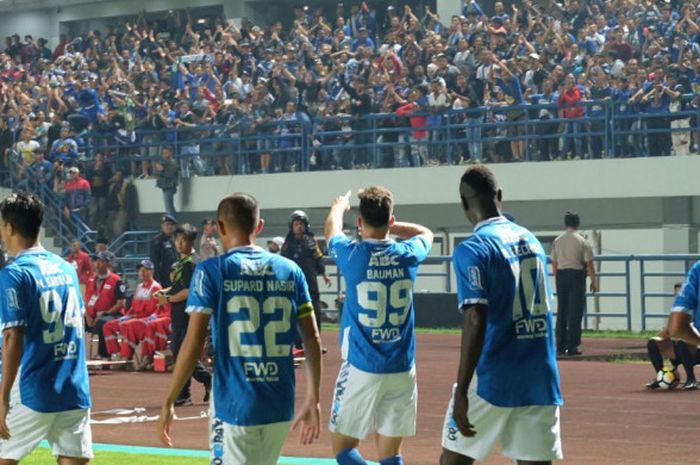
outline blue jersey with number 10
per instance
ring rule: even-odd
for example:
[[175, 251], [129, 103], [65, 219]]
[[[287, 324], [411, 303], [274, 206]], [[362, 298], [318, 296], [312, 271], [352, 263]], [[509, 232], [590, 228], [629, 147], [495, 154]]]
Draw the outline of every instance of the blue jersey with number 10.
[[0, 319], [2, 329], [24, 327], [24, 348], [18, 376], [12, 391], [19, 393], [19, 402], [33, 410], [46, 413], [88, 408], [91, 406], [85, 350], [83, 321], [85, 310], [75, 269], [61, 258], [39, 247], [22, 251], [13, 262], [0, 271]]
[[550, 310], [550, 290], [546, 267], [547, 259], [541, 244], [531, 232], [501, 217], [497, 217], [478, 224], [473, 235], [459, 245], [454, 253], [453, 258], [458, 287], [459, 307], [463, 309], [475, 304], [487, 305], [487, 325], [482, 353], [477, 367], [478, 395], [498, 407], [518, 407], [534, 405], [562, 405], [552, 328], [552, 314]]
[[413, 299], [413, 286], [418, 266], [428, 255], [430, 248], [426, 240], [419, 236], [399, 243], [393, 240], [366, 240], [356, 243], [342, 234], [330, 239], [328, 246], [330, 255], [334, 258], [345, 279], [347, 289], [341, 324], [340, 340], [343, 358], [356, 368], [369, 373], [398, 373], [410, 370], [414, 364], [415, 345]]
[[187, 304], [187, 313], [211, 314], [212, 341], [215, 353], [213, 392], [215, 416], [232, 425], [253, 426], [289, 421], [293, 416], [295, 379], [294, 364], [291, 352], [297, 333], [297, 320], [311, 316], [313, 310], [307, 284], [301, 269], [290, 260], [253, 246], [233, 248], [225, 255], [211, 258], [197, 265], [190, 286]]

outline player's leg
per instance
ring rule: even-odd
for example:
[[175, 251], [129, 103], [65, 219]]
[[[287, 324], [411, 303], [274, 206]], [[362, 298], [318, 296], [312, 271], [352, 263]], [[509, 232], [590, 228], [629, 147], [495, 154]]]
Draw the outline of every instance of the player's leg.
[[377, 440], [377, 450], [381, 465], [404, 465], [400, 450], [403, 438], [415, 435], [416, 430], [418, 393], [416, 379], [416, 371], [414, 366], [409, 372], [382, 375], [376, 376], [380, 382], [375, 418], [376, 429], [378, 433]]
[[46, 438], [51, 446], [54, 456], [58, 457], [58, 465], [83, 465], [88, 463], [93, 456], [92, 445], [92, 436], [90, 424], [90, 413], [89, 409], [76, 409], [55, 414], [55, 418], [50, 430]]
[[442, 436], [442, 446], [443, 450], [439, 465], [471, 465], [475, 460], [486, 462], [500, 439], [507, 422], [511, 410], [494, 406], [479, 396], [476, 391], [477, 381], [475, 377], [468, 391], [468, 418], [477, 433], [476, 437], [466, 437], [461, 434], [453, 417], [454, 400], [456, 383], [453, 387], [452, 396], [445, 417]]
[[560, 425], [560, 409], [556, 406], [530, 406], [510, 409], [511, 414], [501, 436], [501, 450], [503, 455], [517, 461], [517, 463], [534, 465], [547, 464], [554, 460], [559, 460], [563, 458], [561, 442]]
[[697, 382], [694, 373], [694, 368], [696, 357], [698, 351], [696, 347], [691, 346], [683, 341], [675, 341], [675, 347], [678, 361], [682, 364], [686, 373], [686, 380], [684, 388], [689, 390], [697, 388]]
[[378, 388], [377, 375], [364, 372], [355, 368], [347, 362], [343, 362], [335, 385], [329, 428], [332, 435], [332, 446], [337, 462], [341, 465], [362, 465], [366, 463], [357, 449], [360, 440], [365, 438], [373, 427]]
[[0, 441], [0, 465], [12, 465], [16, 464], [26, 456], [30, 454], [40, 441], [46, 438], [52, 424], [55, 414], [39, 413], [19, 403], [11, 402], [10, 408], [6, 420], [7, 425], [11, 435], [10, 439]]

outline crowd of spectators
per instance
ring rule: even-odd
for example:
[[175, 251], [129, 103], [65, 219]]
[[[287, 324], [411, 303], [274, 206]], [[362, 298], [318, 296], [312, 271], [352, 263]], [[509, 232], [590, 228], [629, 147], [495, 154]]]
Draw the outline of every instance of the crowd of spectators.
[[[0, 145], [3, 167], [21, 179], [30, 175], [61, 193], [68, 187], [67, 169], [89, 159], [89, 165], [81, 166], [93, 189], [93, 212], [116, 207], [105, 199], [112, 195], [111, 176], [150, 178], [163, 170], [156, 162], [166, 150], [178, 161], [179, 176], [296, 170], [301, 161], [318, 170], [378, 166], [418, 166], [467, 160], [492, 162], [543, 159], [684, 154], [698, 151], [698, 118], [678, 111], [697, 108], [696, 101], [680, 96], [696, 93], [700, 84], [700, 0], [517, 0], [507, 9], [501, 1], [484, 6], [472, 0], [463, 5], [462, 14], [443, 19], [429, 7], [410, 2], [378, 11], [368, 3], [338, 4], [334, 12], [296, 7], [290, 25], [279, 21], [264, 27], [244, 18], [240, 24], [224, 18], [197, 18], [177, 9], [156, 22], [145, 13], [104, 30], [62, 39], [52, 50], [44, 38], [9, 36], [0, 55]], [[299, 160], [302, 128], [311, 128], [309, 161]], [[370, 131], [367, 116], [375, 112], [393, 115], [379, 120], [381, 135]], [[369, 155], [368, 145], [382, 143], [379, 157]], [[240, 136], [245, 157], [215, 156], [241, 150]], [[623, 135], [611, 140], [611, 130]], [[453, 129], [444, 131], [448, 119]]]

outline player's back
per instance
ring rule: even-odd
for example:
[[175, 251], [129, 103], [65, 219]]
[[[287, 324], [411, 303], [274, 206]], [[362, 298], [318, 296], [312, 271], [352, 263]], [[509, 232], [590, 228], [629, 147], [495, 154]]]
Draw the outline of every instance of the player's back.
[[0, 281], [3, 303], [1, 311], [3, 328], [22, 326], [24, 330], [24, 348], [19, 375], [12, 392], [19, 394], [22, 404], [40, 412], [55, 412], [90, 407], [90, 396], [85, 351], [83, 319], [85, 310], [75, 269], [61, 258], [42, 248], [38, 247], [21, 252], [13, 262], [0, 271]]
[[487, 325], [484, 345], [477, 370], [479, 395], [495, 405], [510, 407], [529, 405], [552, 405], [561, 403], [550, 307], [550, 289], [546, 266], [547, 258], [541, 244], [530, 231], [501, 217], [481, 222], [475, 229], [475, 233], [459, 245], [454, 254], [455, 268], [457, 275], [461, 307], [479, 303], [487, 305]]
[[256, 247], [239, 247], [222, 256], [211, 258], [199, 264], [192, 280], [188, 302], [189, 311], [198, 306], [212, 307], [212, 335], [215, 352], [214, 398], [216, 415], [228, 423], [236, 425], [258, 425], [289, 421], [293, 414], [295, 377], [293, 359], [291, 353], [297, 332], [296, 324], [299, 316], [308, 316], [312, 311], [307, 285], [300, 268], [289, 260]]
[[357, 368], [370, 373], [396, 373], [408, 371], [413, 367], [415, 348], [413, 298], [413, 286], [418, 266], [427, 256], [431, 247], [425, 239], [419, 236], [403, 241], [366, 239], [361, 242], [355, 242], [342, 235], [330, 239], [329, 250], [346, 280], [346, 296], [341, 323], [341, 346], [344, 359]]

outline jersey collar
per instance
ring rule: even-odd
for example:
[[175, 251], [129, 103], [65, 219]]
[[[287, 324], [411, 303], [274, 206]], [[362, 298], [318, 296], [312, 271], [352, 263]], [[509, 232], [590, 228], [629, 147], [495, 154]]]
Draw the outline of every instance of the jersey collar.
[[485, 226], [496, 223], [501, 221], [505, 221], [506, 219], [505, 217], [501, 215], [502, 216], [493, 217], [482, 221], [477, 224], [474, 229], [475, 232], [479, 229]]
[[379, 239], [372, 238], [368, 238], [361, 241], [374, 244], [387, 244], [395, 241], [391, 238]]
[[42, 245], [38, 245], [33, 247], [21, 250], [15, 257], [16, 258], [26, 254], [31, 254], [45, 252], [45, 250]]
[[261, 247], [256, 245], [247, 245], [243, 246], [239, 246], [233, 247], [227, 250], [227, 254], [232, 252], [239, 251], [263, 251], [265, 250]]

